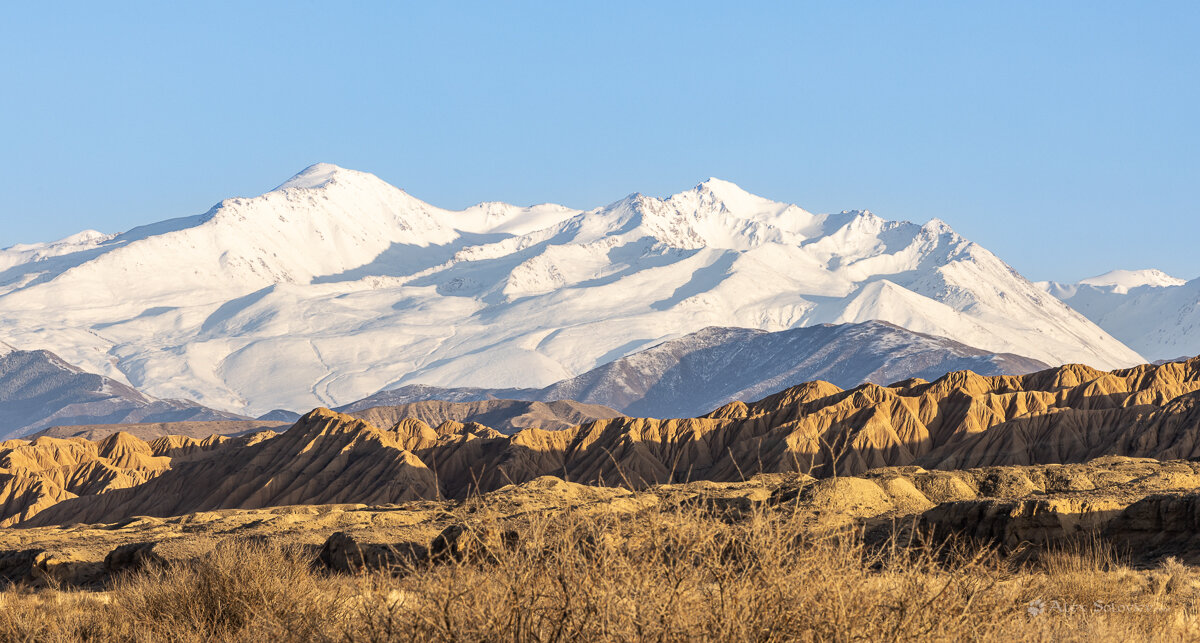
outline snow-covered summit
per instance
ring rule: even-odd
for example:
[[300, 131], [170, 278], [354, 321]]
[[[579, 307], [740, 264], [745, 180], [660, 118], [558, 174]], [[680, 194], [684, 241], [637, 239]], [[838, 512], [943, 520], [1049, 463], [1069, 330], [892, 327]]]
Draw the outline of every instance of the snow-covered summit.
[[501, 202], [482, 202], [452, 215], [452, 226], [459, 231], [481, 234], [525, 234], [546, 228], [579, 214], [579, 210], [574, 210], [557, 204], [547, 203], [524, 207]]
[[1132, 290], [1145, 287], [1160, 288], [1180, 286], [1188, 282], [1183, 279], [1176, 278], [1158, 269], [1127, 270], [1117, 269], [1073, 283], [1046, 281], [1036, 282], [1039, 287], [1062, 299], [1074, 298], [1082, 289], [1103, 292], [1111, 294], [1127, 294]]
[[[58, 306], [92, 307], [121, 299], [119, 292], [133, 280], [141, 297], [151, 300], [172, 299], [179, 295], [216, 300], [237, 292], [244, 294], [279, 284], [307, 284], [322, 278], [352, 274], [398, 248], [447, 248], [442, 255], [468, 243], [462, 233], [510, 235], [551, 224], [577, 213], [559, 206], [518, 207], [498, 204], [456, 212], [434, 207], [370, 174], [321, 163], [312, 165], [273, 190], [256, 197], [226, 199], [202, 215], [163, 222], [118, 235], [89, 236], [78, 242], [57, 242], [31, 257], [30, 251], [0, 258], [15, 267], [9, 281], [20, 284], [23, 270], [36, 274], [35, 281], [47, 284], [35, 293], [11, 292], [10, 304], [33, 309], [56, 301]], [[390, 254], [383, 274], [409, 273], [409, 268], [396, 266]], [[51, 251], [60, 261], [40, 265], [35, 260]], [[4, 279], [0, 275], [0, 293], [4, 293]]]
[[790, 208], [799, 209], [789, 204], [774, 201], [749, 193], [734, 183], [713, 177], [710, 177], [691, 190], [674, 195], [671, 199], [681, 201], [694, 196], [700, 201], [738, 213], [748, 218], [764, 219], [779, 216]]
[[851, 229], [878, 232], [886, 222], [867, 211], [845, 211], [835, 214], [814, 214], [796, 206], [753, 195], [731, 182], [712, 177], [690, 189], [661, 199], [636, 192], [605, 207], [580, 214], [575, 222], [565, 222], [563, 227], [579, 229], [578, 241], [605, 237], [629, 240], [646, 237], [676, 249], [718, 248], [744, 250], [772, 243], [800, 245], [826, 237], [829, 233], [849, 225]]
[[1182, 355], [1200, 355], [1200, 279], [1189, 281], [1176, 278], [1156, 269], [1140, 270], [1116, 270], [1072, 284], [1053, 282], [1039, 282], [1039, 286], [1070, 305], [1099, 326], [1150, 359], [1169, 359]]
[[1096, 286], [1109, 286], [1122, 292], [1127, 292], [1132, 289], [1143, 286], [1162, 287], [1183, 285], [1187, 281], [1173, 277], [1160, 270], [1154, 269], [1144, 269], [1142, 270], [1115, 270], [1093, 277], [1081, 280], [1078, 284]]
[[1081, 362], [1105, 369], [1139, 363], [1141, 357], [939, 220], [920, 224], [885, 219], [865, 210], [820, 214], [751, 194], [727, 181], [712, 179], [665, 198], [637, 194], [585, 212], [550, 204], [524, 207], [488, 201], [457, 212], [433, 206], [367, 173], [317, 163], [260, 197], [226, 199], [203, 215], [173, 219], [114, 235], [88, 235], [66, 245], [0, 253], [0, 337], [22, 345], [46, 346], [70, 361], [143, 388], [157, 397], [197, 399], [206, 405], [255, 414], [271, 409], [338, 405], [398, 384], [499, 387], [545, 386], [649, 346], [713, 325], [778, 330], [815, 324], [884, 320], [914, 331], [948, 337], [990, 351], [1015, 353], [1050, 363]]
[[[93, 248], [116, 235], [105, 234], [94, 230], [86, 230], [56, 241], [26, 244], [17, 244], [0, 250], [0, 275], [7, 269], [17, 265], [41, 262], [60, 256]], [[0, 276], [0, 285], [4, 279]]]
[[284, 190], [292, 188], [301, 189], [311, 189], [324, 187], [339, 177], [356, 176], [375, 178], [374, 175], [348, 170], [329, 163], [317, 163], [310, 166], [293, 176], [289, 180], [278, 186], [275, 190]]

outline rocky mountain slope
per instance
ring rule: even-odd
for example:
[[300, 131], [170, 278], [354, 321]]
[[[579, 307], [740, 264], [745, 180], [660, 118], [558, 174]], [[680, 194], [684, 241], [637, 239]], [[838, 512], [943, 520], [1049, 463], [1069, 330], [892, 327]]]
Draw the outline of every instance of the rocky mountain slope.
[[1047, 368], [1043, 362], [1009, 354], [994, 354], [966, 346], [949, 339], [912, 332], [885, 322], [872, 321], [855, 324], [824, 325], [773, 332], [749, 329], [710, 327], [616, 360], [588, 372], [541, 389], [447, 389], [416, 384], [382, 392], [343, 410], [359, 408], [366, 404], [434, 399], [462, 401], [507, 398], [538, 400], [572, 399], [614, 408], [629, 416], [663, 418], [696, 416], [733, 401], [757, 399], [780, 389], [819, 379], [847, 389], [865, 382], [884, 384], [915, 377], [934, 379], [954, 370], [970, 370], [983, 375], [1023, 374]]
[[[427, 401], [388, 406], [373, 399], [338, 409], [350, 416], [365, 420], [376, 426], [392, 426], [401, 420], [412, 418], [436, 427], [447, 422], [483, 424], [509, 435], [527, 427], [554, 430], [567, 428], [598, 419], [606, 419], [621, 416], [619, 412], [603, 406], [579, 403], [568, 400], [545, 403], [519, 400], [494, 400], [461, 402]], [[211, 436], [238, 436], [270, 430], [283, 432], [295, 422], [254, 420], [194, 421], [81, 425], [56, 425], [25, 437], [35, 441], [41, 437], [101, 440], [118, 432], [147, 441], [164, 436], [203, 438]]]
[[145, 422], [206, 421], [244, 419], [238, 415], [207, 408], [190, 400], [158, 399], [146, 395], [127, 385], [104, 376], [86, 372], [68, 363], [53, 353], [44, 350], [28, 351], [18, 350], [6, 345], [0, 345], [0, 439], [14, 438], [60, 424], [100, 424]]
[[[229, 439], [214, 437], [202, 440], [176, 437], [162, 437], [148, 443], [126, 434], [117, 434], [96, 442], [81, 439], [65, 440], [42, 438], [34, 442], [14, 441], [0, 443], [0, 498], [4, 502], [0, 511], [0, 527], [14, 524], [60, 502], [81, 496], [98, 494], [139, 485], [190, 458], [208, 455]], [[240, 444], [250, 443], [245, 439]]]
[[[739, 481], [759, 473], [798, 472], [819, 476], [860, 474], [879, 467], [914, 466], [937, 469], [1081, 462], [1108, 455], [1186, 460], [1200, 455], [1200, 357], [1186, 362], [1103, 372], [1074, 364], [1023, 376], [984, 377], [968, 372], [951, 373], [931, 383], [913, 379], [888, 387], [869, 384], [845, 391], [823, 381], [790, 388], [751, 404], [736, 402], [697, 418], [661, 420], [620, 417], [556, 431], [526, 429], [508, 437], [486, 426], [447, 421], [435, 428], [407, 418], [386, 429], [325, 409], [314, 410], [277, 438], [269, 433], [226, 442], [185, 459], [139, 469], [147, 479], [141, 484], [60, 498], [44, 488], [47, 475], [57, 481], [78, 466], [87, 466], [102, 448], [84, 440], [10, 441], [0, 455], [8, 485], [16, 490], [1, 517], [30, 523], [111, 522], [132, 515], [170, 515], [205, 510], [348, 502], [375, 504], [422, 498], [454, 497], [552, 475], [578, 483], [635, 487], [692, 480]], [[156, 454], [154, 446], [120, 434], [111, 438], [123, 451]]]
[[1049, 293], [1062, 300], [1132, 348], [1151, 360], [1174, 359], [1181, 355], [1195, 355], [1200, 353], [1200, 279], [1185, 281], [1155, 270], [1116, 271], [1074, 284], [1051, 282], [1038, 283]]
[[433, 207], [368, 174], [321, 164], [258, 197], [227, 199], [202, 215], [173, 219], [115, 235], [87, 232], [56, 243], [27, 245], [0, 251], [0, 339], [19, 345], [49, 347], [69, 361], [160, 397], [195, 399], [206, 405], [256, 416], [276, 408], [298, 409], [346, 404], [381, 390], [406, 385], [540, 388], [710, 325], [775, 331], [817, 324], [884, 320], [916, 332], [939, 335], [991, 352], [1020, 354], [1050, 364], [1080, 362], [1107, 369], [1141, 363], [1141, 357], [939, 220], [922, 225], [888, 221], [863, 210], [819, 215], [747, 193], [729, 182], [712, 179], [665, 199], [636, 194], [585, 213], [549, 204], [525, 208], [490, 202], [456, 212]]
[[39, 438], [46, 437], [62, 439], [81, 438], [91, 441], [99, 441], [117, 433], [124, 433], [148, 442], [158, 438], [170, 436], [203, 439], [212, 436], [223, 436], [234, 437], [271, 430], [276, 431], [284, 431], [294, 423], [256, 420], [219, 420], [217, 421], [190, 421], [78, 425], [56, 425], [24, 437], [27, 441], [35, 441]]
[[548, 402], [500, 399], [463, 402], [449, 402], [434, 400], [391, 405], [375, 405], [379, 398], [368, 399], [337, 409], [345, 414], [365, 420], [375, 426], [392, 426], [405, 419], [416, 419], [434, 427], [450, 422], [483, 424], [505, 434], [511, 434], [527, 428], [550, 430], [565, 429], [595, 420], [619, 417], [621, 413], [605, 406], [562, 400]]

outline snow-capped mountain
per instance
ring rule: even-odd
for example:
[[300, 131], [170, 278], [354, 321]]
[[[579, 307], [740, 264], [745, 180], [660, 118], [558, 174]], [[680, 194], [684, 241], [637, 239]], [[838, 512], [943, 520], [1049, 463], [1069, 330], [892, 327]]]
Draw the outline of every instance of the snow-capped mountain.
[[789, 387], [821, 379], [846, 389], [868, 382], [883, 385], [911, 378], [934, 380], [954, 370], [971, 370], [982, 375], [1019, 375], [1047, 368], [1045, 363], [1015, 355], [985, 352], [942, 337], [916, 333], [885, 322], [871, 321], [853, 324], [829, 324], [772, 332], [738, 328], [707, 328], [612, 362], [542, 390], [543, 399], [569, 399], [610, 406], [634, 417], [695, 417], [734, 401], [754, 401]]
[[582, 374], [541, 389], [447, 389], [415, 384], [381, 392], [337, 410], [348, 412], [376, 406], [417, 403], [424, 400], [451, 400], [460, 402], [505, 399], [540, 401], [570, 400], [615, 408], [630, 416], [663, 418], [700, 416], [732, 401], [754, 401], [785, 388], [820, 379], [846, 389], [868, 382], [884, 385], [915, 377], [931, 381], [955, 370], [971, 370], [982, 375], [1019, 375], [1047, 368], [1046, 364], [1020, 356], [982, 351], [945, 338], [915, 333], [886, 322], [871, 321], [855, 324], [822, 325], [771, 332], [753, 329], [709, 327], [605, 364]]
[[1119, 269], [1081, 280], [1075, 284], [1056, 282], [1035, 282], [1038, 286], [1057, 296], [1068, 298], [1072, 297], [1080, 286], [1091, 287], [1100, 291], [1118, 294], [1126, 294], [1134, 289], [1142, 287], [1163, 287], [1180, 286], [1186, 283], [1186, 280], [1176, 278], [1158, 269], [1128, 270]]
[[1147, 269], [1143, 270], [1114, 270], [1104, 274], [1082, 280], [1078, 284], [1101, 287], [1108, 286], [1115, 290], [1127, 292], [1131, 289], [1143, 286], [1165, 287], [1183, 285], [1186, 280], [1176, 278], [1156, 269]]
[[1200, 278], [1189, 282], [1152, 269], [1131, 271], [1117, 270], [1072, 284], [1039, 281], [1038, 286], [1065, 302], [1111, 334], [1150, 360], [1175, 359], [1182, 355], [1193, 356], [1200, 354]]
[[549, 204], [527, 208], [488, 202], [457, 212], [431, 206], [369, 174], [319, 163], [262, 196], [224, 200], [203, 215], [174, 219], [113, 235], [86, 232], [56, 243], [19, 246], [0, 251], [0, 340], [54, 350], [67, 359], [162, 397], [187, 398], [248, 414], [351, 402], [379, 390], [412, 383], [442, 386], [541, 387], [706, 326], [738, 326], [772, 331], [816, 324], [884, 320], [918, 332], [941, 335], [988, 351], [1014, 353], [1050, 363], [1083, 362], [1102, 369], [1141, 363], [1140, 356], [938, 219], [923, 225], [885, 220], [864, 210], [819, 215], [749, 194], [733, 184], [713, 178], [665, 200], [636, 194], [587, 213]]

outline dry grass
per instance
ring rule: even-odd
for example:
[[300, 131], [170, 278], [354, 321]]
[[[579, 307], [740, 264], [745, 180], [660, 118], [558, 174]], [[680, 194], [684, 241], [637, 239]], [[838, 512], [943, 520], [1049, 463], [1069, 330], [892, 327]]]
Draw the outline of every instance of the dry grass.
[[894, 541], [871, 547], [854, 531], [817, 535], [801, 517], [766, 511], [732, 524], [691, 509], [651, 511], [635, 515], [538, 515], [504, 523], [480, 510], [470, 514], [471, 535], [516, 528], [521, 537], [515, 544], [484, 537], [472, 556], [358, 577], [329, 575], [310, 568], [311, 552], [252, 543], [232, 543], [190, 563], [117, 579], [107, 592], [0, 592], [0, 641], [212, 641], [235, 640], [349, 641], [608, 641], [1111, 640], [1186, 640], [1196, 638], [1197, 571], [1172, 559], [1151, 570], [1133, 570], [1112, 550], [1094, 539], [1044, 552], [1036, 562], [1017, 565], [986, 549]]

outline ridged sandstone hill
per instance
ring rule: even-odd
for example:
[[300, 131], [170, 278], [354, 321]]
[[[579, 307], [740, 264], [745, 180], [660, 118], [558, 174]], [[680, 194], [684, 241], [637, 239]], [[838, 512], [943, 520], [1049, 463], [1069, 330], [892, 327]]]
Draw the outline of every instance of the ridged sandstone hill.
[[446, 422], [476, 423], [486, 425], [508, 435], [529, 427], [550, 430], [563, 429], [600, 419], [609, 419], [623, 415], [618, 411], [602, 405], [577, 402], [573, 400], [533, 401], [506, 399], [494, 399], [465, 402], [451, 402], [432, 400], [393, 405], [374, 405], [368, 399], [337, 409], [344, 413], [362, 419], [376, 426], [392, 426], [404, 419], [417, 419], [432, 426], [438, 426]]
[[216, 421], [180, 421], [109, 424], [63, 425], [53, 426], [23, 437], [24, 440], [34, 441], [42, 437], [48, 437], [61, 439], [82, 438], [92, 441], [99, 441], [117, 433], [124, 433], [145, 441], [152, 441], [160, 437], [171, 436], [203, 439], [212, 436], [224, 436], [235, 437], [269, 430], [281, 432], [288, 429], [295, 422], [281, 422], [257, 420], [220, 420]]
[[[375, 405], [366, 401], [339, 408], [341, 412], [377, 426], [389, 427], [404, 419], [416, 419], [432, 426], [438, 426], [448, 421], [484, 424], [508, 435], [527, 428], [538, 428], [550, 430], [564, 429], [595, 420], [621, 416], [620, 412], [604, 406], [567, 400], [545, 402], [519, 400], [491, 399], [467, 402], [451, 402], [434, 400], [394, 405]], [[214, 435], [240, 436], [267, 430], [284, 431], [293, 423], [264, 420], [227, 420], [223, 421], [193, 421], [123, 424], [104, 424], [50, 427], [26, 438], [33, 441], [40, 437], [102, 439], [121, 431], [144, 440], [152, 440], [161, 436], [174, 435], [199, 438]]]
[[[67, 440], [44, 437], [34, 441], [12, 440], [0, 443], [0, 518], [0, 527], [14, 524], [58, 503], [81, 496], [93, 496], [114, 490], [137, 486], [191, 458], [208, 456], [230, 439], [216, 436], [202, 440], [175, 436], [163, 437], [147, 442], [119, 432], [101, 441], [90, 441], [80, 438]], [[239, 444], [248, 444], [251, 440], [243, 439]]]
[[[932, 382], [909, 380], [889, 386], [864, 385], [847, 391], [821, 381], [793, 387], [754, 403], [731, 403], [702, 417], [669, 420], [617, 417], [555, 431], [528, 428], [508, 437], [484, 425], [446, 422], [436, 427], [408, 418], [386, 429], [325, 409], [313, 410], [282, 435], [228, 441], [167, 463], [133, 467], [146, 481], [33, 504], [7, 501], [5, 519], [18, 515], [28, 525], [115, 521], [134, 515], [170, 516], [195, 511], [301, 504], [359, 503], [378, 504], [463, 495], [552, 475], [582, 484], [638, 486], [692, 480], [739, 481], [760, 473], [799, 471], [817, 476], [858, 474], [877, 467], [918, 465], [932, 470], [1084, 461], [1107, 455], [1184, 459], [1200, 455], [1200, 357], [1190, 361], [1104, 372], [1073, 364], [1024, 376], [983, 377], [970, 372], [954, 372]], [[57, 443], [41, 441], [5, 443], [9, 450], [34, 453], [41, 470], [79, 466], [78, 460], [42, 454]], [[44, 475], [12, 463], [6, 469], [13, 478]], [[144, 450], [132, 438], [122, 437], [131, 449]], [[11, 462], [8, 449], [0, 457]]]

